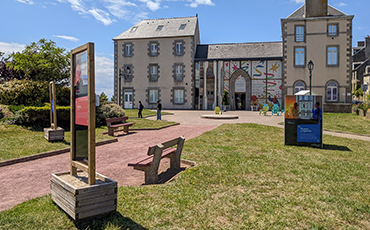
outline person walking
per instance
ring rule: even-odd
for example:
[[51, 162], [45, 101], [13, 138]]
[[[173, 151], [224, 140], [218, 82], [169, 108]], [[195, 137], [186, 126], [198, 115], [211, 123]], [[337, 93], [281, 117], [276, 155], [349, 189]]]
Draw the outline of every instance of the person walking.
[[138, 114], [138, 118], [143, 118], [142, 115], [142, 111], [144, 108], [144, 107], [141, 102], [142, 101], [139, 101]]
[[157, 120], [161, 120], [161, 116], [162, 104], [161, 105], [160, 100], [158, 100], [157, 103]]

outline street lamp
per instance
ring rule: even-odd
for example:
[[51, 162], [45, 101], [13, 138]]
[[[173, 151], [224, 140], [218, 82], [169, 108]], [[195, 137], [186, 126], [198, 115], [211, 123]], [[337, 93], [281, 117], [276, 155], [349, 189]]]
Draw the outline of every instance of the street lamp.
[[312, 71], [314, 68], [314, 64], [312, 60], [310, 60], [308, 64], [309, 73], [310, 85], [310, 95], [312, 95], [311, 88], [311, 83], [312, 75]]

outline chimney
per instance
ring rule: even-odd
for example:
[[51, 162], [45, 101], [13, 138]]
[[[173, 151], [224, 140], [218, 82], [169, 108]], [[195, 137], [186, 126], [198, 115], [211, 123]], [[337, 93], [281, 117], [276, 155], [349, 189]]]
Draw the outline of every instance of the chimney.
[[365, 55], [366, 59], [370, 57], [370, 36], [368, 35], [365, 39], [365, 45], [364, 43], [365, 49]]
[[305, 0], [305, 16], [306, 18], [313, 17], [326, 17], [328, 14], [328, 0]]

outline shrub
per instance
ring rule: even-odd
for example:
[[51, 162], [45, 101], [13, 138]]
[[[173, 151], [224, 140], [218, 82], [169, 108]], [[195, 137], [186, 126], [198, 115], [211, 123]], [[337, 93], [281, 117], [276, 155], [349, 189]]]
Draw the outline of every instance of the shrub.
[[118, 105], [113, 103], [108, 103], [110, 104], [105, 104], [98, 107], [97, 106], [96, 113], [97, 118], [96, 121], [96, 125], [105, 125], [105, 119], [109, 118], [120, 117], [124, 116], [125, 115], [125, 111]]
[[10, 111], [14, 113], [18, 111], [23, 109], [25, 106], [23, 105], [9, 105], [8, 108]]
[[4, 116], [4, 113], [0, 104], [0, 118], [1, 120]]
[[[49, 82], [26, 80], [18, 80], [16, 79], [11, 81], [6, 82], [0, 86], [0, 104], [11, 105], [23, 105], [27, 106], [34, 105], [43, 105], [43, 103], [50, 101], [49, 96]], [[57, 102], [58, 105], [69, 105], [70, 97], [70, 89], [67, 87], [56, 86], [56, 90]]]
[[[50, 127], [50, 105], [47, 105], [43, 107], [34, 107], [36, 106], [27, 107], [15, 113], [14, 119], [15, 123], [19, 125], [30, 126], [39, 128], [46, 127]], [[56, 106], [57, 116], [57, 126], [64, 128], [69, 128], [70, 124], [70, 107], [64, 106]]]

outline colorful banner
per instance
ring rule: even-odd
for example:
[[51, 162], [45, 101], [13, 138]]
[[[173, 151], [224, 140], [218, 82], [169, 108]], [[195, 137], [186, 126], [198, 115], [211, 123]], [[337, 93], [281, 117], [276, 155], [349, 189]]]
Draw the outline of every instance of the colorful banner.
[[252, 79], [265, 79], [266, 66], [264, 65], [266, 64], [265, 61], [261, 60], [263, 61], [253, 61], [252, 64]]
[[240, 69], [240, 62], [238, 61], [234, 61], [229, 64], [231, 65], [230, 68], [231, 75], [236, 72], [236, 71]]
[[275, 97], [281, 98], [282, 96], [282, 80], [268, 80], [267, 83], [267, 91], [268, 97], [270, 96], [272, 97], [277, 96]]
[[282, 65], [281, 61], [268, 61], [268, 73], [267, 78], [270, 79], [277, 79], [282, 78]]
[[264, 80], [253, 80], [252, 83], [252, 97], [255, 96], [257, 98], [266, 98], [266, 81]]
[[231, 76], [230, 68], [230, 64], [229, 62], [225, 62], [224, 65], [224, 74], [225, 72], [224, 79], [224, 90], [229, 93], [230, 91], [229, 84], [229, 80]]
[[248, 73], [250, 76], [250, 61], [242, 61], [241, 64], [241, 69]]

